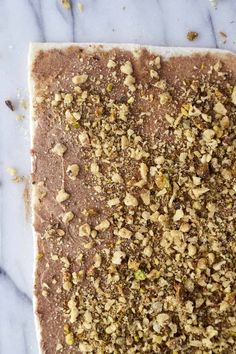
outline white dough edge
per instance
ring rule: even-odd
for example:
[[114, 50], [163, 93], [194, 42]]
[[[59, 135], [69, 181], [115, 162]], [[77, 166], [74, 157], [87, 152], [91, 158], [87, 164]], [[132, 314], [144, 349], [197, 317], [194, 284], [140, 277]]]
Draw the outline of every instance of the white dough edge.
[[[196, 54], [216, 54], [224, 56], [228, 54], [236, 55], [233, 52], [226, 50], [211, 48], [176, 47], [164, 47], [149, 45], [143, 45], [127, 43], [76, 43], [70, 42], [68, 43], [30, 43], [28, 55], [28, 85], [30, 100], [29, 110], [30, 116], [30, 129], [31, 149], [33, 149], [34, 132], [37, 123], [34, 119], [35, 113], [34, 105], [35, 93], [35, 87], [32, 72], [34, 62], [40, 51], [48, 51], [52, 49], [65, 49], [72, 46], [86, 49], [89, 52], [96, 52], [97, 50], [106, 51], [117, 48], [118, 49], [130, 51], [138, 54], [139, 49], [146, 49], [153, 54], [160, 55], [164, 61], [172, 57], [185, 56], [190, 56]], [[37, 298], [35, 295], [35, 291], [33, 291], [33, 305], [34, 319], [36, 331], [36, 336], [38, 343], [39, 353], [43, 354], [41, 346], [42, 333], [40, 323], [36, 313], [37, 307]], [[33, 226], [32, 226], [33, 232], [32, 230], [34, 241], [34, 261], [33, 274], [35, 277], [36, 271], [37, 242], [37, 236]], [[33, 207], [35, 203], [35, 188], [32, 187], [31, 203], [32, 217], [32, 224], [34, 226], [35, 218]], [[31, 172], [33, 169], [33, 159], [31, 154]]]

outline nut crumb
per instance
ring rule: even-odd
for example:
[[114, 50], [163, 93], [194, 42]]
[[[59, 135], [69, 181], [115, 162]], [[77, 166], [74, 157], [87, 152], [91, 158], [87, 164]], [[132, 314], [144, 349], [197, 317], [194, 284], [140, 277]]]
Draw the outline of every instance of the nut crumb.
[[110, 224], [109, 220], [103, 220], [102, 222], [95, 227], [95, 230], [99, 231], [103, 231], [107, 230], [110, 226]]
[[72, 82], [77, 85], [78, 85], [82, 84], [86, 82], [88, 78], [88, 75], [84, 74], [80, 75], [77, 75], [72, 78]]
[[73, 180], [76, 180], [77, 175], [78, 177], [79, 170], [79, 166], [76, 164], [71, 164], [73, 165], [69, 165], [67, 168], [66, 172], [69, 178]]
[[84, 10], [84, 4], [80, 2], [79, 1], [77, 5], [80, 12], [81, 14]]
[[69, 211], [70, 212], [67, 212], [64, 214], [62, 219], [63, 223], [68, 224], [74, 217], [74, 216], [73, 212]]
[[84, 237], [89, 237], [91, 233], [91, 228], [89, 224], [87, 223], [84, 224], [79, 227], [79, 236]]
[[62, 157], [66, 151], [67, 149], [65, 145], [60, 143], [56, 143], [52, 150], [53, 153], [57, 155]]
[[59, 203], [63, 203], [65, 201], [69, 199], [70, 195], [69, 193], [65, 192], [64, 188], [63, 190], [62, 188], [58, 193], [56, 197], [56, 201]]
[[132, 195], [133, 194], [127, 193], [126, 192], [126, 196], [124, 200], [124, 204], [129, 207], [134, 207], [138, 206], [138, 202], [137, 198]]
[[187, 33], [187, 38], [189, 41], [193, 41], [197, 39], [199, 35], [198, 32], [190, 31]]

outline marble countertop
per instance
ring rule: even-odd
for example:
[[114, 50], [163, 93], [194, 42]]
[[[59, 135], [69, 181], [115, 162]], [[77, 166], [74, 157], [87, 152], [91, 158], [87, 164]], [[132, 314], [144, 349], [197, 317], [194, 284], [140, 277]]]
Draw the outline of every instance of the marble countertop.
[[[236, 51], [236, 0], [218, 0], [216, 8], [211, 0], [202, 0], [80, 0], [84, 5], [84, 12], [79, 11], [78, 0], [73, 0], [71, 9], [67, 10], [63, 7], [60, 0], [1, 0], [0, 5], [1, 13], [0, 26], [0, 144], [0, 284], [0, 354], [38, 354], [35, 333], [32, 306], [32, 294], [33, 240], [30, 219], [27, 215], [27, 204], [22, 196], [26, 194], [30, 171], [30, 147], [28, 110], [21, 106], [28, 99], [27, 88], [27, 58], [28, 46], [31, 41], [51, 42], [122, 42], [149, 44], [163, 46], [181, 46], [214, 47]], [[17, 175], [24, 176], [24, 181], [17, 183], [12, 182], [13, 177], [6, 171], [9, 166], [17, 169]], [[197, 40], [190, 42], [185, 38], [188, 31], [195, 31], [200, 34]], [[12, 113], [4, 103], [7, 98], [11, 100], [17, 109]]]

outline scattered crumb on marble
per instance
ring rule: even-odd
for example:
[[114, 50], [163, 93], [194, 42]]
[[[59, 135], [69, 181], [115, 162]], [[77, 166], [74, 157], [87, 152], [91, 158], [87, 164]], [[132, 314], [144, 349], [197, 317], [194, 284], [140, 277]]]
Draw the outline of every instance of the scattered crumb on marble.
[[227, 39], [227, 34], [225, 32], [221, 31], [220, 30], [219, 34], [221, 38], [223, 41], [223, 43], [226, 43]]
[[25, 118], [25, 116], [20, 114], [17, 114], [16, 116], [16, 120], [19, 121], [23, 121]]
[[12, 182], [17, 183], [19, 183], [23, 181], [23, 177], [18, 175], [17, 172], [17, 170], [15, 168], [11, 167], [7, 167], [7, 169], [6, 169], [8, 173], [12, 178]]
[[189, 41], [193, 41], [197, 39], [199, 35], [198, 32], [190, 31], [187, 33], [187, 38]]
[[11, 100], [5, 100], [5, 103], [8, 108], [12, 111], [16, 110], [15, 109], [15, 108]]
[[65, 9], [67, 9], [67, 10], [71, 8], [70, 0], [62, 0], [62, 4]]
[[21, 108], [23, 108], [25, 110], [29, 109], [28, 108], [28, 101], [25, 99], [20, 99], [19, 103]]
[[15, 177], [17, 173], [15, 168], [11, 167], [7, 167], [7, 171], [8, 173], [11, 177]]
[[81, 13], [84, 11], [84, 4], [80, 2], [78, 2], [78, 8]]

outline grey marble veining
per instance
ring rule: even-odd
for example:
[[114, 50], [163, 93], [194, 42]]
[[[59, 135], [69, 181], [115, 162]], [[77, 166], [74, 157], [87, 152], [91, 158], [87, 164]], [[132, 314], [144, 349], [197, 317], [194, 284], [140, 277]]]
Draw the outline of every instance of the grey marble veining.
[[[19, 97], [27, 99], [27, 54], [30, 41], [74, 42], [128, 42], [166, 46], [181, 46], [214, 47], [236, 51], [236, 0], [218, 0], [217, 9], [207, 0], [80, 0], [84, 5], [84, 12], [79, 12], [77, 0], [72, 1], [72, 6], [70, 10], [64, 10], [60, 0], [0, 0], [0, 6], [1, 13], [0, 20], [0, 175], [0, 313], [0, 354], [37, 354], [37, 346], [33, 321], [32, 304], [32, 283], [33, 243], [31, 226], [25, 217], [25, 208], [23, 199], [24, 183], [14, 184], [6, 171], [7, 167], [11, 166], [15, 167], [20, 175], [29, 176], [30, 166], [30, 152], [29, 124], [28, 111], [18, 107]], [[191, 30], [199, 32], [199, 38], [195, 41], [190, 43], [186, 38], [186, 33]], [[16, 106], [16, 112], [11, 112], [4, 104], [5, 99], [11, 99]], [[20, 113], [25, 115], [25, 119], [21, 122], [17, 121], [15, 116]], [[225, 32], [227, 36], [226, 42], [219, 32]]]

